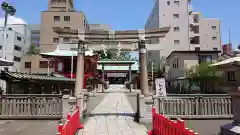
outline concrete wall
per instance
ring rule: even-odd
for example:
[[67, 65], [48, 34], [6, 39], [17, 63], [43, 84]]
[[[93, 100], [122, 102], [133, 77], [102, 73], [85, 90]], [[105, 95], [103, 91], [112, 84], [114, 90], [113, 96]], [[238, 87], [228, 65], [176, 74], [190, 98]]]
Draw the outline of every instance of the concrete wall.
[[[40, 68], [40, 61], [48, 61], [47, 59], [43, 58], [39, 55], [30, 55], [26, 54], [26, 56], [25, 54], [21, 61], [21, 66], [20, 71], [24, 73], [47, 73], [48, 71], [48, 69], [46, 68]], [[31, 62], [31, 70], [30, 68], [26, 68], [25, 66], [25, 62]], [[49, 70], [50, 73], [54, 71], [54, 68], [50, 68], [50, 72]]]

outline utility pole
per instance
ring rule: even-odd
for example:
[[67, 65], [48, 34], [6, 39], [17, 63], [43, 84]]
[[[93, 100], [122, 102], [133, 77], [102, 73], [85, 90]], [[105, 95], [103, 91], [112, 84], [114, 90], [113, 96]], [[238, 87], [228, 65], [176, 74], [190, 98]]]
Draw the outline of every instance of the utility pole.
[[187, 31], [188, 36], [187, 39], [188, 37], [188, 42], [189, 50], [189, 52], [191, 48], [190, 41], [190, 29], [189, 16], [189, 5], [187, 0], [187, 26], [188, 24], [187, 28], [188, 32]]

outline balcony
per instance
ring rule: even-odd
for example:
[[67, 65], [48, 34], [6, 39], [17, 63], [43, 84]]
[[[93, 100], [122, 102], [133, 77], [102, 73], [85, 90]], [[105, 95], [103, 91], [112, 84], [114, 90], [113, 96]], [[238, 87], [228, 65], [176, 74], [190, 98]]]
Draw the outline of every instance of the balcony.
[[192, 5], [188, 5], [188, 11], [190, 15], [193, 11], [193, 6]]

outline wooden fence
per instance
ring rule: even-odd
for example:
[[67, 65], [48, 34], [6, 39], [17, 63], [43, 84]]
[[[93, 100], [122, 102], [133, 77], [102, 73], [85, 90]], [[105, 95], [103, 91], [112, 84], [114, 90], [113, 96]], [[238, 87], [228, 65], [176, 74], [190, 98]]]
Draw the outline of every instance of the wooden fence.
[[0, 95], [0, 119], [61, 119], [62, 117], [62, 95], [26, 95], [12, 94], [10, 95]]
[[222, 94], [206, 95], [208, 94], [188, 94], [190, 95], [182, 94], [183, 95], [177, 94], [171, 94], [173, 95], [169, 95], [166, 97], [155, 97], [154, 101], [158, 109], [158, 112], [165, 115], [166, 116], [176, 118], [232, 118], [233, 116], [232, 114], [231, 99], [230, 95]]

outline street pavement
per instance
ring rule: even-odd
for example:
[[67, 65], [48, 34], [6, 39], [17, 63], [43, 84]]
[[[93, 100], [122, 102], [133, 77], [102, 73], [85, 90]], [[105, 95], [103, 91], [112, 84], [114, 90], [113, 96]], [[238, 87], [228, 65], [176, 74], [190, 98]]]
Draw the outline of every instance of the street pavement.
[[79, 131], [78, 135], [147, 135], [147, 130], [144, 125], [141, 125], [133, 121], [133, 117], [132, 116], [134, 113], [128, 100], [124, 93], [126, 91], [122, 85], [111, 85], [107, 91], [108, 92], [107, 94], [101, 102], [91, 113], [92, 117], [91, 116], [85, 124], [84, 123], [85, 128]]
[[58, 121], [42, 120], [0, 120], [0, 135], [56, 135], [57, 131], [57, 125]]

